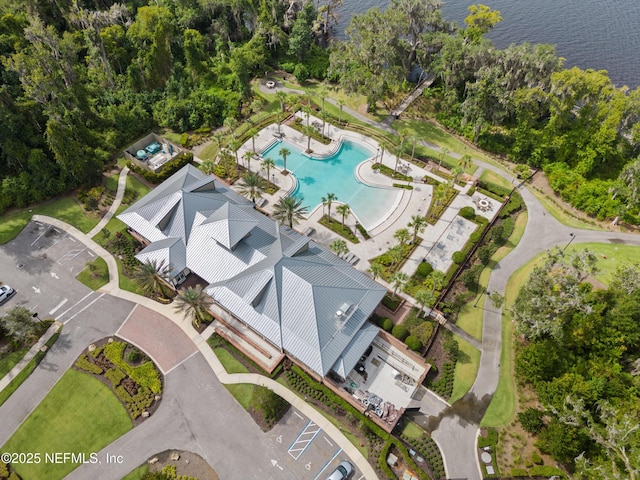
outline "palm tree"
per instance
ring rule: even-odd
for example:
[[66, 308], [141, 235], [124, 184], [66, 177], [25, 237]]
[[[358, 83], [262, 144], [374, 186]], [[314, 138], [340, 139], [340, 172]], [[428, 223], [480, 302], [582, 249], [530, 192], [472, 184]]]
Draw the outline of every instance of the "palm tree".
[[433, 270], [425, 280], [424, 283], [425, 286], [431, 289], [431, 293], [435, 294], [436, 291], [441, 289], [444, 285], [445, 280], [446, 276], [443, 272], [437, 270]]
[[239, 160], [238, 151], [241, 145], [239, 140], [235, 139], [229, 143], [229, 148], [233, 151], [235, 156], [236, 164], [239, 165]]
[[374, 280], [383, 274], [385, 269], [384, 265], [383, 265], [379, 262], [373, 261], [373, 263], [372, 261], [368, 270], [372, 275]]
[[418, 215], [412, 215], [410, 223], [409, 221], [408, 227], [413, 229], [413, 234], [412, 243], [416, 242], [418, 234], [423, 232], [426, 227], [427, 222], [424, 216]]
[[396, 231], [393, 236], [396, 240], [398, 240], [401, 247], [402, 247], [408, 242], [410, 238], [410, 234], [407, 228], [403, 228]]
[[256, 153], [255, 140], [258, 136], [258, 132], [259, 133], [255, 128], [251, 128], [248, 133], [252, 140], [252, 147], [254, 155]]
[[213, 303], [212, 299], [203, 289], [201, 285], [197, 285], [194, 287], [188, 287], [185, 289], [180, 289], [174, 301], [175, 306], [174, 308], [176, 312], [183, 313], [185, 318], [191, 317], [194, 327], [199, 328], [201, 322], [205, 317], [208, 307]]
[[343, 255], [349, 252], [349, 250], [346, 241], [341, 239], [335, 239], [329, 246], [329, 247], [336, 255], [341, 257]]
[[392, 261], [391, 267], [392, 266], [394, 266], [401, 258], [403, 253], [403, 249], [398, 245], [396, 245], [388, 249], [388, 253], [390, 254]]
[[338, 123], [341, 123], [341, 118], [343, 110], [344, 104], [345, 106], [345, 102], [343, 99], [339, 99], [337, 103], [338, 103], [339, 107], [339, 116]]
[[380, 142], [379, 145], [381, 149], [379, 163], [383, 163], [383, 157], [384, 153], [388, 146], [386, 142]]
[[275, 164], [274, 160], [268, 157], [261, 162], [261, 166], [265, 169], [266, 169], [267, 175], [267, 181], [269, 181], [270, 175], [270, 170], [271, 168], [275, 168]]
[[453, 178], [452, 180], [454, 184], [457, 183], [460, 178], [464, 172], [464, 170], [459, 164], [452, 169]]
[[248, 171], [251, 172], [250, 164], [252, 156], [253, 156], [252, 152], [248, 151], [246, 151], [243, 155], [243, 157], [246, 162]]
[[234, 117], [226, 117], [223, 124], [228, 130], [232, 135], [233, 139], [237, 138], [236, 137], [235, 129], [237, 128], [238, 122]]
[[288, 196], [286, 197], [282, 197], [274, 204], [273, 213], [273, 218], [280, 221], [287, 223], [290, 228], [293, 228], [293, 222], [303, 218], [307, 213], [307, 207], [303, 206], [302, 204], [304, 200], [303, 197], [298, 198], [295, 196]]
[[450, 153], [449, 149], [445, 147], [442, 147], [439, 156], [440, 164], [439, 162], [439, 167], [442, 167], [442, 164], [446, 156], [446, 155]]
[[418, 139], [415, 135], [411, 137], [412, 143], [411, 162], [413, 162], [415, 153], [416, 146]]
[[303, 127], [303, 130], [306, 135], [307, 135], [308, 139], [307, 148], [306, 152], [309, 153], [311, 152], [310, 145], [311, 138], [313, 131], [314, 133], [314, 128], [310, 126], [305, 126], [307, 127]]
[[341, 215], [342, 219], [342, 227], [344, 227], [345, 218], [351, 213], [350, 206], [347, 204], [342, 204], [337, 207], [336, 208], [336, 212]]
[[472, 159], [471, 155], [467, 154], [466, 154], [462, 156], [460, 160], [460, 164], [459, 164], [463, 171], [467, 170], [472, 164]]
[[395, 171], [397, 174], [397, 169], [400, 158], [402, 154], [402, 148], [401, 146], [394, 148], [394, 153], [396, 157], [396, 161], [394, 169], [394, 173]]
[[436, 298], [433, 292], [426, 289], [421, 289], [416, 291], [414, 297], [420, 306], [420, 310], [417, 317], [419, 317], [425, 313], [425, 307], [427, 306], [431, 307], [435, 302]]
[[291, 154], [291, 152], [288, 148], [284, 147], [279, 150], [279, 154], [283, 159], [284, 168], [283, 169], [283, 173], [287, 173], [287, 169], [286, 164], [287, 156]]
[[136, 267], [134, 271], [134, 278], [138, 283], [144, 294], [153, 298], [156, 298], [164, 294], [164, 288], [166, 284], [170, 282], [172, 268], [163, 260], [159, 261], [155, 260], [147, 260]]
[[320, 115], [322, 119], [322, 136], [324, 136], [326, 121], [328, 117], [328, 114], [325, 110], [321, 111]]
[[286, 92], [282, 91], [277, 91], [276, 94], [277, 99], [279, 100], [282, 113], [286, 112], [285, 111], [285, 105], [287, 97], [287, 96]]
[[258, 173], [248, 172], [243, 176], [242, 180], [242, 184], [240, 184], [240, 194], [248, 198], [255, 204], [257, 198], [261, 198], [264, 192], [265, 184], [264, 180]]
[[401, 291], [408, 280], [408, 275], [402, 272], [397, 272], [392, 275], [390, 279], [394, 287], [393, 292], [393, 298], [395, 299], [397, 290]]
[[330, 217], [332, 202], [337, 200], [339, 198], [333, 193], [328, 193], [326, 197], [322, 197], [322, 203], [324, 208], [325, 204], [327, 206], [328, 216]]

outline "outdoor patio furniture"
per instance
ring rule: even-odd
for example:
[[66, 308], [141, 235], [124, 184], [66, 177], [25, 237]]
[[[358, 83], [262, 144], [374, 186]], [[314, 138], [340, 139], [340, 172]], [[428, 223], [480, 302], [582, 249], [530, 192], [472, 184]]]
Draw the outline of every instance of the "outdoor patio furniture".
[[352, 266], [358, 263], [360, 259], [356, 256], [354, 254], [354, 256], [349, 262]]
[[303, 235], [307, 236], [311, 236], [314, 232], [315, 234], [315, 228], [313, 227], [308, 227], [304, 230]]
[[257, 200], [255, 204], [257, 206], [255, 207], [261, 208], [264, 206], [268, 203], [268, 200], [264, 198], [261, 198]]

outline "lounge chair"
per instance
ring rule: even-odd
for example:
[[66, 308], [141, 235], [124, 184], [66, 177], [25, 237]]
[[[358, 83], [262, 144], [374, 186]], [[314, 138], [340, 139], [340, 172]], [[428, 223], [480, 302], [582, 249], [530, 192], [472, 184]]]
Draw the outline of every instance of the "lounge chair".
[[354, 255], [352, 259], [348, 261], [353, 266], [358, 263], [360, 259], [356, 256]]

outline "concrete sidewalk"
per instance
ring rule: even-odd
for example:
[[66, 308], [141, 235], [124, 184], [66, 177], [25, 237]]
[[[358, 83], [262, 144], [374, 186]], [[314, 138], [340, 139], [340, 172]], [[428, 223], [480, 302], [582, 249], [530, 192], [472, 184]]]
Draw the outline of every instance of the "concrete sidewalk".
[[54, 334], [58, 332], [62, 326], [62, 323], [55, 321], [49, 328], [29, 350], [25, 355], [0, 381], [0, 392], [2, 392], [10, 383], [29, 363], [51, 338]]
[[96, 226], [92, 230], [87, 233], [88, 237], [92, 238], [103, 229], [115, 214], [120, 205], [126, 189], [126, 179], [130, 168], [126, 167], [120, 171], [118, 182], [118, 187], [114, 201], [108, 211]]

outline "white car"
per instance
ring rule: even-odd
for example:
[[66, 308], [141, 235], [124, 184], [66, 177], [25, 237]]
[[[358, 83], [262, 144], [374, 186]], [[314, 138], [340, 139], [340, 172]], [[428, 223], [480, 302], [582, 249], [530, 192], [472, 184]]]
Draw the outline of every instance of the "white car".
[[347, 461], [342, 461], [337, 467], [328, 478], [327, 480], [341, 480], [346, 479], [353, 473], [354, 469], [351, 463]]
[[0, 285], [0, 304], [2, 304], [5, 302], [12, 296], [16, 293], [14, 289], [11, 287], [7, 285]]

